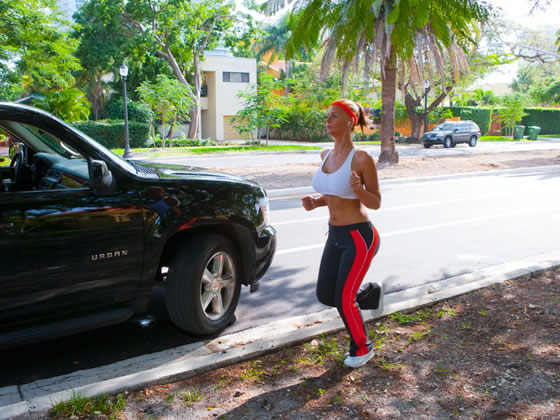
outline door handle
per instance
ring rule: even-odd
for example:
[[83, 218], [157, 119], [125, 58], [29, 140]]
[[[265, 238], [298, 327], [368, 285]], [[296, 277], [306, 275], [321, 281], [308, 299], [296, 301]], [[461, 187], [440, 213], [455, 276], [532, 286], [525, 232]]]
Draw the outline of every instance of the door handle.
[[0, 223], [0, 229], [5, 230], [12, 229], [14, 228], [14, 224], [10, 222], [6, 223]]

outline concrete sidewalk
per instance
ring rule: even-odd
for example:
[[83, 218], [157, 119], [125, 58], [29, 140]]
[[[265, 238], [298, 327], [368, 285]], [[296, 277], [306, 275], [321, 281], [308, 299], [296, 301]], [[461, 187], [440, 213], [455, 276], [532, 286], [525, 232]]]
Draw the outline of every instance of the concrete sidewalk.
[[[257, 357], [271, 351], [310, 339], [321, 334], [334, 332], [344, 327], [335, 308], [316, 313], [283, 320], [202, 342], [195, 343], [153, 354], [141, 356], [97, 368], [75, 372], [70, 374], [18, 386], [9, 386], [0, 389], [0, 419], [8, 419], [18, 415], [46, 410], [58, 401], [70, 399], [74, 393], [89, 396], [105, 393], [116, 393], [180, 380], [214, 369]], [[528, 257], [518, 261], [489, 267], [482, 270], [450, 278], [387, 295], [382, 312], [374, 311], [364, 311], [365, 320], [371, 320], [399, 311], [404, 311], [430, 304], [508, 280], [532, 276], [549, 269], [560, 267], [560, 251]]]

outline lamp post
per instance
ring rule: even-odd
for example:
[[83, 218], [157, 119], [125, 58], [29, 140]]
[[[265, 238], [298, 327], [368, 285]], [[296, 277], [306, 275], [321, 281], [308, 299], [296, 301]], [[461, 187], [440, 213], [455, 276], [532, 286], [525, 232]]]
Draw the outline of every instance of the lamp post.
[[123, 63], [120, 67], [119, 72], [123, 79], [123, 90], [124, 112], [124, 118], [125, 140], [125, 149], [123, 157], [128, 158], [133, 157], [130, 151], [129, 138], [128, 121], [127, 102], [126, 79], [128, 72], [128, 67]]
[[424, 84], [425, 92], [425, 101], [424, 120], [424, 132], [425, 134], [428, 130], [428, 123], [427, 116], [428, 118], [427, 109], [427, 102], [428, 94], [430, 87], [429, 81], [426, 79]]

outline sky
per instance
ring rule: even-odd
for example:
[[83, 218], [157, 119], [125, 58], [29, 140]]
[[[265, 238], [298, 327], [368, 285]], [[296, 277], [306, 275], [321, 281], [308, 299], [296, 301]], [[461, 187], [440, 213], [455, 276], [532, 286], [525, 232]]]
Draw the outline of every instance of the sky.
[[[560, 29], [560, 0], [550, 0], [550, 4], [546, 4], [546, 0], [541, 0], [541, 4], [546, 6], [545, 11], [536, 10], [535, 13], [529, 16], [529, 12], [533, 2], [532, 0], [485, 0], [493, 5], [502, 9], [502, 13], [506, 19], [510, 19], [522, 26], [537, 30], [539, 26], [546, 25], [553, 26], [555, 31]], [[497, 71], [487, 76], [481, 83], [503, 83], [504, 80], [511, 81], [517, 73], [518, 63], [516, 62], [503, 66]], [[239, 9], [243, 0], [235, 0]], [[259, 0], [258, 3], [263, 3]]]
[[[529, 16], [532, 1], [527, 0], [489, 0], [490, 3], [502, 9], [503, 14], [505, 19], [510, 19], [522, 26], [537, 30], [539, 26], [548, 25], [553, 26], [555, 30], [560, 29], [560, 0], [551, 0], [550, 4], [546, 6], [545, 11], [536, 10], [534, 14]], [[510, 82], [517, 75], [518, 63], [517, 61], [507, 65], [500, 66], [500, 69], [490, 74], [480, 81], [481, 84], [492, 84]], [[546, 3], [542, 0], [541, 4]]]
[[[517, 22], [526, 25], [537, 24], [541, 23], [560, 26], [560, 0], [550, 0], [550, 3], [544, 12], [540, 11], [529, 17], [527, 16], [531, 7], [532, 0], [486, 0], [495, 6], [499, 7], [503, 10], [505, 15]], [[234, 0], [239, 9], [244, 9], [242, 5], [243, 0]], [[258, 0], [257, 3], [260, 4], [265, 0]], [[542, 0], [541, 3], [544, 4], [547, 0]]]
[[[502, 9], [505, 16], [525, 26], [529, 26], [543, 24], [556, 25], [560, 29], [560, 0], [551, 0], [545, 11], [539, 11], [528, 17], [532, 2], [528, 0], [489, 0], [490, 3]], [[544, 4], [546, 0], [542, 0], [540, 4]]]

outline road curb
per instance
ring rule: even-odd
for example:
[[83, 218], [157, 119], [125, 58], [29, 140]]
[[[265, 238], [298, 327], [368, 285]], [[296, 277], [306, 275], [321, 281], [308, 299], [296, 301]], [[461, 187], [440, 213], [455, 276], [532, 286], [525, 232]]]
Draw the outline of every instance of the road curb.
[[[432, 176], [404, 178], [390, 179], [380, 180], [380, 186], [400, 184], [441, 181], [469, 177], [478, 177], [510, 174], [531, 173], [543, 173], [560, 171], [560, 165], [550, 165], [546, 166], [530, 167], [495, 170], [472, 172], [459, 173], [455, 174]], [[269, 198], [274, 199], [290, 198], [296, 196], [317, 193], [311, 186], [300, 187], [281, 189], [270, 189], [266, 191]]]
[[[191, 344], [150, 355], [142, 356], [100, 367], [81, 371], [24, 385], [0, 388], [0, 419], [7, 419], [20, 415], [47, 410], [56, 402], [70, 399], [74, 394], [93, 396], [105, 393], [119, 393], [157, 384], [167, 383], [180, 380], [235, 363], [255, 358], [280, 348], [290, 346], [326, 333], [332, 333], [344, 328], [336, 310], [332, 308], [320, 312], [278, 321], [239, 332], [225, 335], [205, 342]], [[478, 271], [448, 278], [386, 295], [383, 312], [375, 311], [364, 311], [364, 319], [373, 320], [394, 312], [411, 310], [509, 280], [531, 277], [544, 271], [560, 267], [560, 250], [486, 268]]]

